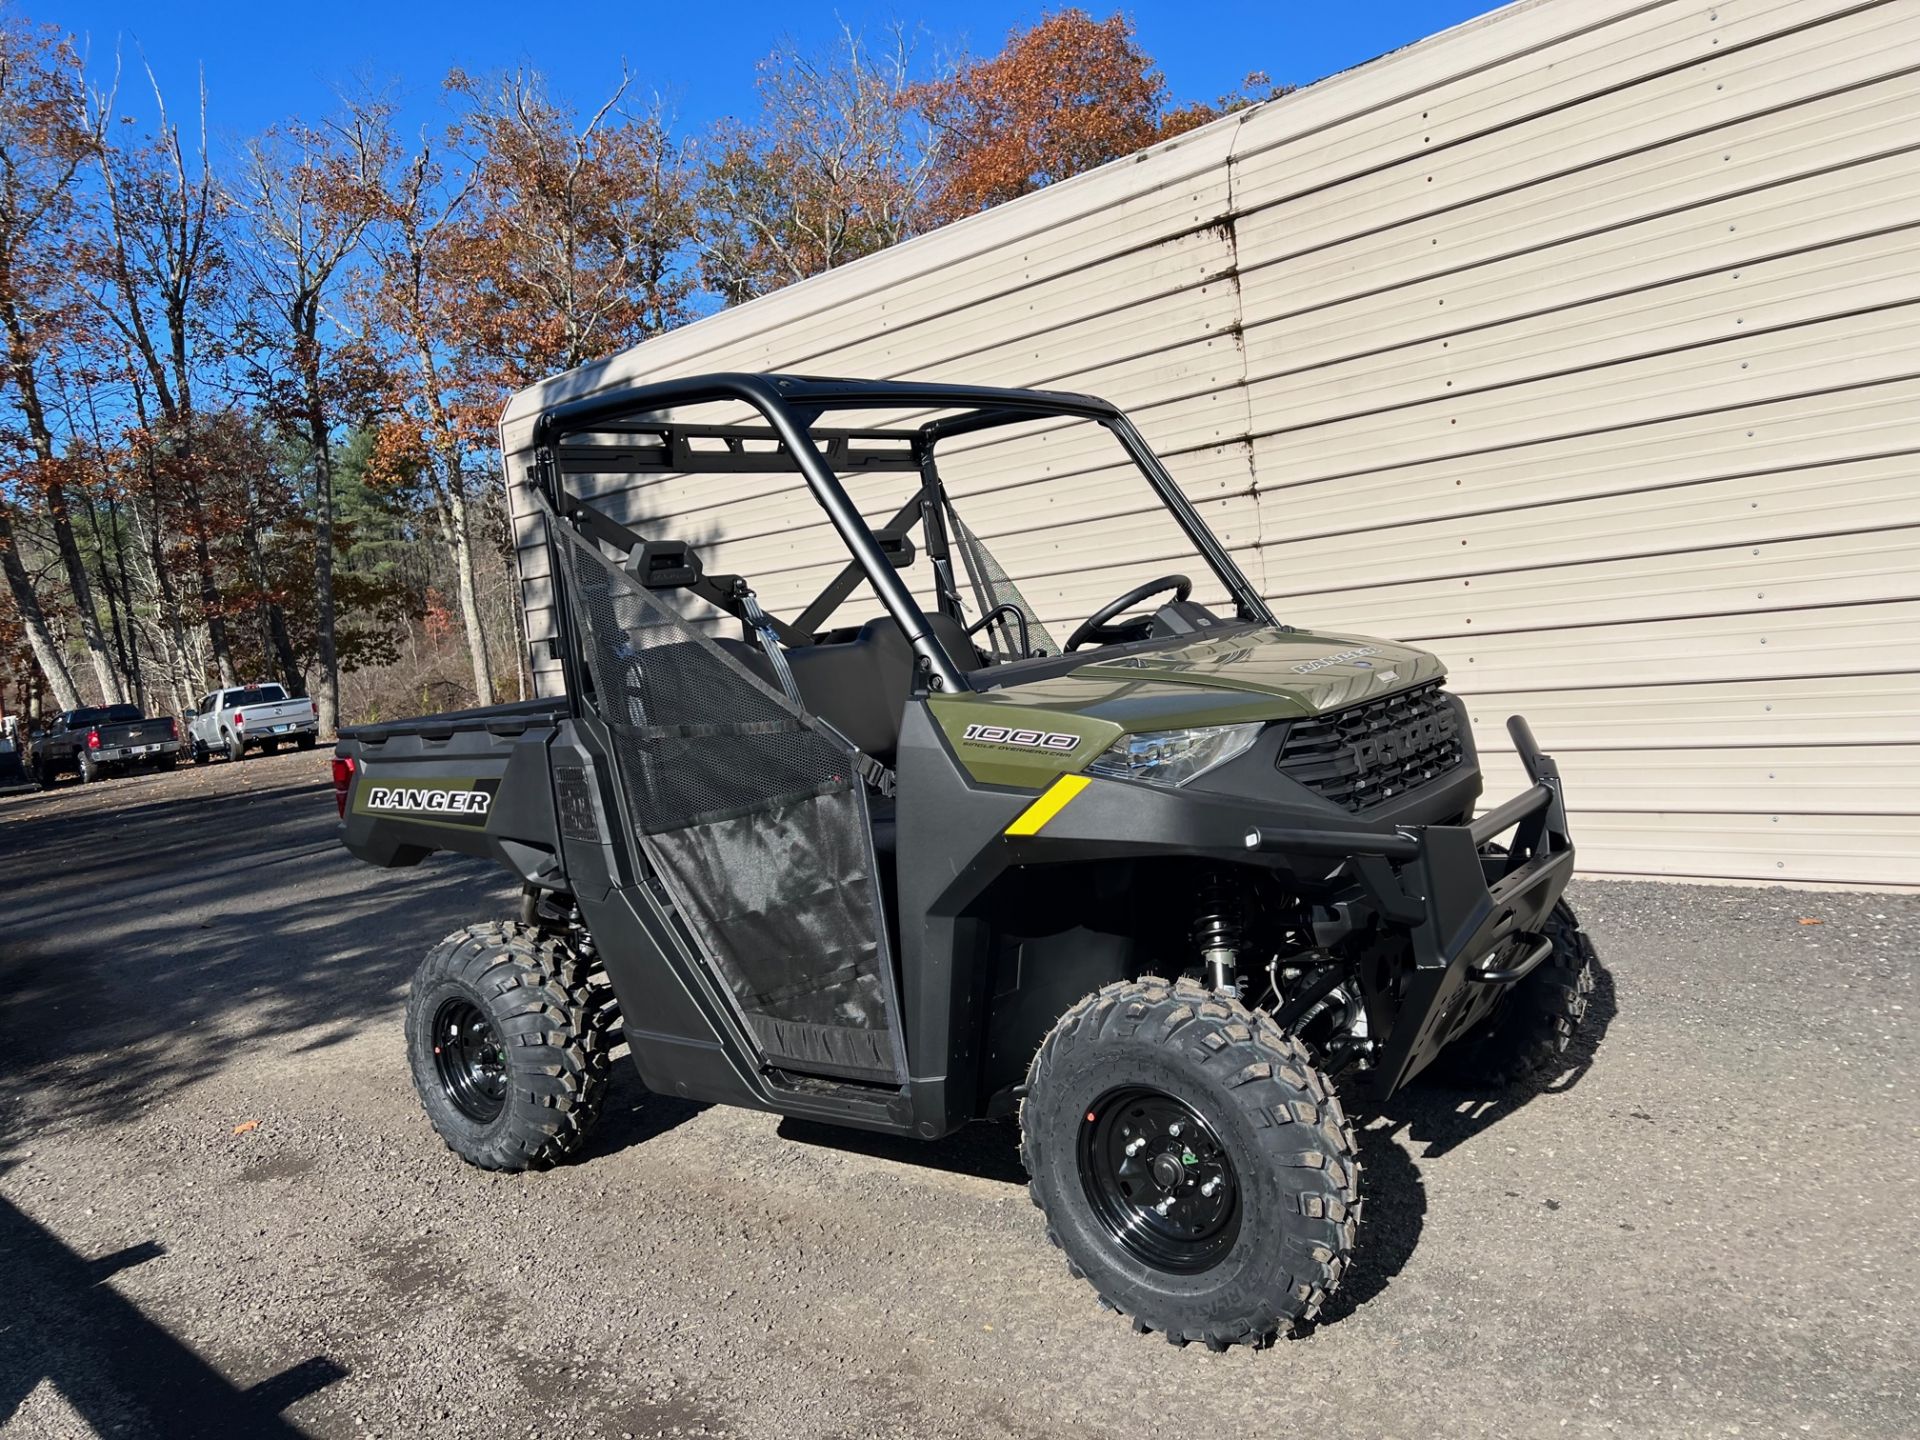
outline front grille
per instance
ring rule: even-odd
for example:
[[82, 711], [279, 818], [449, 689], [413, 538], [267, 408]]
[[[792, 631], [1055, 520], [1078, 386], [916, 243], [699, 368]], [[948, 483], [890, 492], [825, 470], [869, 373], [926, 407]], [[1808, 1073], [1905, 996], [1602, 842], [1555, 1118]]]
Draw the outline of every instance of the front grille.
[[1457, 713], [1438, 680], [1424, 686], [1315, 717], [1292, 722], [1276, 757], [1277, 770], [1348, 811], [1361, 811], [1411, 790], [1451, 770], [1463, 757]]

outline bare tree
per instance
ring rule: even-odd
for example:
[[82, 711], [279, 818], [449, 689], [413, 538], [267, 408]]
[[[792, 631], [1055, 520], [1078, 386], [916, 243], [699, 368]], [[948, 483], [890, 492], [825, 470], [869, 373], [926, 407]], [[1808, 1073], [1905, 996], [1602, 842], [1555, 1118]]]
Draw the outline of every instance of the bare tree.
[[324, 732], [336, 728], [340, 708], [334, 577], [335, 473], [333, 438], [338, 419], [322, 330], [330, 296], [344, 266], [361, 245], [381, 206], [381, 177], [391, 163], [393, 146], [385, 106], [350, 108], [342, 116], [318, 126], [295, 123], [260, 138], [247, 147], [235, 186], [236, 202], [249, 221], [246, 260], [254, 294], [272, 314], [281, 332], [272, 338], [294, 379], [285, 417], [304, 441], [311, 470], [320, 726]]
[[463, 425], [447, 342], [459, 330], [464, 291], [456, 254], [462, 238], [459, 227], [475, 185], [470, 173], [449, 184], [430, 142], [424, 140], [416, 153], [384, 181], [379, 224], [369, 236], [378, 270], [376, 282], [364, 298], [378, 327], [394, 337], [395, 362], [391, 368], [390, 391], [394, 411], [407, 418], [387, 426], [389, 460], [404, 465], [417, 437], [437, 528], [455, 566], [459, 602], [479, 705], [493, 704], [494, 687], [476, 581], [481, 498], [467, 461], [473, 438]]
[[200, 86], [198, 142], [191, 156], [168, 112], [160, 86], [148, 71], [158, 115], [155, 137], [143, 147], [121, 147], [111, 140], [116, 90], [93, 96], [91, 107], [104, 220], [94, 259], [106, 285], [96, 308], [139, 365], [159, 414], [169, 479], [177, 490], [192, 543], [203, 623], [222, 685], [237, 683], [223, 600], [213, 561], [208, 508], [194, 454], [196, 343], [207, 289], [216, 281], [221, 258], [214, 228], [221, 198], [207, 154], [205, 85]]
[[844, 25], [837, 48], [824, 57], [808, 57], [783, 46], [760, 64], [760, 115], [750, 123], [726, 122], [716, 129], [701, 195], [704, 242], [700, 267], [708, 285], [732, 303], [745, 300], [892, 245], [922, 226], [926, 188], [939, 152], [925, 124], [907, 102], [914, 48], [905, 27], [892, 27], [884, 50], [869, 50], [859, 33]]

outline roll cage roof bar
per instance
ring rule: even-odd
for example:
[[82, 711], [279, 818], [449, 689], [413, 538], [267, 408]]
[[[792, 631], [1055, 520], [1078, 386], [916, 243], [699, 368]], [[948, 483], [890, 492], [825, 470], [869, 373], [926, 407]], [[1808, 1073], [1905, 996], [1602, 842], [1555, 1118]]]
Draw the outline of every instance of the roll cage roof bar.
[[[801, 617], [803, 623], [828, 614], [865, 578], [943, 690], [957, 692], [968, 687], [835, 471], [919, 471], [925, 483], [881, 533], [891, 539], [904, 534], [928, 489], [940, 489], [931, 451], [942, 440], [1041, 417], [1088, 419], [1112, 431], [1206, 561], [1231, 591], [1242, 616], [1274, 623], [1266, 607], [1125, 415], [1108, 402], [1080, 394], [931, 383], [870, 381], [775, 374], [723, 373], [622, 388], [549, 407], [535, 421], [536, 482], [555, 512], [581, 524], [597, 538], [630, 550], [642, 537], [566, 491], [565, 475], [616, 468], [633, 473], [799, 473], [847, 547], [852, 561]], [[921, 408], [961, 412], [908, 429], [813, 431], [813, 424], [831, 410]], [[649, 417], [672, 408], [724, 401], [744, 402], [765, 418], [768, 427], [679, 424]], [[569, 436], [613, 437], [613, 444], [566, 445]], [[778, 626], [787, 644], [803, 626]]]

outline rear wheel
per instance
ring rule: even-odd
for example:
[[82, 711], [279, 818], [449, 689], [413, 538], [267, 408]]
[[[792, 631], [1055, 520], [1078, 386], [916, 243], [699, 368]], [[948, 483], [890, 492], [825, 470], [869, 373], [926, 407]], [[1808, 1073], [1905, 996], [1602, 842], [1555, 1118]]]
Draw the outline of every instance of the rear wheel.
[[92, 784], [102, 779], [102, 769], [89, 753], [81, 751], [78, 758], [79, 781], [83, 784]]
[[562, 940], [521, 924], [488, 924], [455, 932], [428, 954], [413, 978], [406, 1014], [406, 1038], [413, 1080], [430, 1120], [449, 1148], [473, 1165], [494, 1170], [545, 1168], [577, 1152], [597, 1120], [607, 1084], [612, 1038], [604, 1022], [605, 990], [589, 985], [584, 966]]
[[1442, 1076], [1456, 1084], [1477, 1088], [1507, 1088], [1541, 1078], [1562, 1060], [1582, 1022], [1596, 981], [1597, 954], [1570, 906], [1559, 901], [1543, 929], [1553, 948], [1548, 958], [1507, 992], [1491, 1015], [1443, 1051], [1438, 1062]]
[[230, 732], [224, 736], [226, 753], [229, 761], [237, 763], [243, 760], [245, 755], [244, 741], [237, 735]]
[[302, 751], [313, 750], [317, 741], [317, 734], [307, 733], [296, 737], [296, 747]]
[[170, 754], [163, 757], [156, 762], [156, 769], [163, 773], [170, 772], [177, 766], [177, 755]]
[[1103, 1304], [1132, 1317], [1136, 1331], [1162, 1331], [1173, 1343], [1203, 1342], [1215, 1350], [1264, 1340], [1317, 1312], [1349, 1266], [1359, 1215], [1359, 1168], [1352, 1131], [1330, 1086], [1299, 1043], [1266, 1017], [1185, 980], [1172, 984], [1151, 978], [1109, 986], [1069, 1010], [1035, 1054], [1021, 1108], [1022, 1153], [1051, 1241], [1066, 1251], [1070, 1273], [1091, 1283]]
[[263, 754], [270, 756], [276, 754], [279, 746], [279, 741], [270, 739], [263, 742], [261, 746]]

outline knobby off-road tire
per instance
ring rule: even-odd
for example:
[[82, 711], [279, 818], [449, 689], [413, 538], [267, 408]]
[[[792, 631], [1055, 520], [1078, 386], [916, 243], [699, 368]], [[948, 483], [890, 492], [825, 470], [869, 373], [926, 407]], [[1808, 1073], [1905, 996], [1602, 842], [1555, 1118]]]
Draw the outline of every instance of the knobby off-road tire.
[[[1136, 1332], [1159, 1331], [1174, 1343], [1203, 1342], [1216, 1351], [1241, 1343], [1261, 1343], [1317, 1313], [1350, 1264], [1360, 1213], [1360, 1171], [1352, 1130], [1331, 1088], [1300, 1044], [1265, 1016], [1188, 981], [1147, 979], [1107, 986], [1069, 1010], [1035, 1053], [1021, 1110], [1022, 1150], [1033, 1200], [1046, 1217], [1048, 1239], [1065, 1251], [1070, 1273], [1091, 1283], [1103, 1306], [1131, 1316]], [[1184, 1212], [1198, 1222], [1210, 1219], [1187, 1180], [1200, 1182], [1230, 1165], [1232, 1225], [1212, 1211], [1217, 1231], [1209, 1240], [1165, 1244], [1145, 1214], [1124, 1207], [1175, 1193], [1201, 1209]], [[1163, 1190], [1161, 1176], [1197, 1155], [1201, 1166]], [[1175, 1147], [1166, 1118], [1182, 1110], [1194, 1119]], [[1148, 1181], [1125, 1145], [1142, 1138]], [[1121, 1167], [1100, 1169], [1103, 1154]]]
[[1583, 1020], [1596, 982], [1597, 952], [1565, 900], [1558, 902], [1543, 930], [1553, 947], [1550, 956], [1511, 989], [1488, 1018], [1443, 1051], [1437, 1064], [1443, 1078], [1455, 1084], [1472, 1088], [1509, 1088], [1537, 1080], [1563, 1059]]
[[[406, 1040], [414, 1083], [432, 1124], [453, 1151], [475, 1166], [496, 1171], [546, 1168], [579, 1151], [598, 1118], [608, 1082], [611, 1041], [604, 1020], [605, 988], [590, 986], [585, 968], [561, 940], [518, 923], [493, 923], [456, 931], [428, 954], [413, 978], [406, 1013]], [[462, 1043], [478, 1033], [497, 1058], [497, 1098], [461, 1078]], [[492, 1070], [482, 1051], [480, 1064], [467, 1068], [484, 1082]]]

